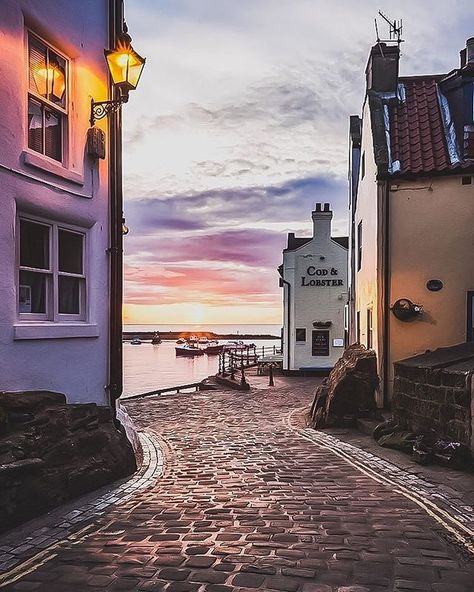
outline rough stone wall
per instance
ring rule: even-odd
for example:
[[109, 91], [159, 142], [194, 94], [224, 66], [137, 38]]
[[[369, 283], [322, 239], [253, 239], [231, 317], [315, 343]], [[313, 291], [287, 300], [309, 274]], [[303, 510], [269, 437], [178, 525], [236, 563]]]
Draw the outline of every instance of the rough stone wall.
[[416, 433], [423, 433], [434, 430], [438, 435], [448, 437], [471, 447], [471, 372], [454, 372], [446, 368], [428, 368], [408, 366], [396, 363], [394, 367], [395, 373], [392, 407], [394, 418], [403, 426]]
[[136, 470], [135, 456], [124, 430], [118, 430], [112, 420], [111, 409], [93, 404], [66, 404], [65, 395], [46, 391], [0, 392], [0, 532], [48, 510], [67, 500], [95, 489], [132, 473]]

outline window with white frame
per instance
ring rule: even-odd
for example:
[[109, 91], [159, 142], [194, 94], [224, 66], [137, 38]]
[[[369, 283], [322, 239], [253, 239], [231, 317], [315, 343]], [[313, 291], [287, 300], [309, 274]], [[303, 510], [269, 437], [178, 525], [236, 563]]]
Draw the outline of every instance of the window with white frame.
[[64, 147], [67, 128], [68, 104], [67, 90], [68, 86], [68, 61], [48, 45], [33, 34], [28, 31], [28, 147], [33, 150], [60, 162], [64, 161]]
[[86, 320], [86, 285], [85, 262], [86, 232], [68, 226], [21, 217], [19, 221], [19, 259], [18, 310], [20, 319], [53, 321]]

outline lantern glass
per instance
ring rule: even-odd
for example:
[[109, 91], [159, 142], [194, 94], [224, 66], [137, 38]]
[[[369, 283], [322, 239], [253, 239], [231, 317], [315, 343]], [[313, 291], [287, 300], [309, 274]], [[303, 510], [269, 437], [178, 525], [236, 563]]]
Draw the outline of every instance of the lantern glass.
[[137, 54], [128, 42], [120, 42], [116, 50], [110, 51], [105, 51], [107, 62], [113, 83], [127, 91], [136, 89], [146, 60]]

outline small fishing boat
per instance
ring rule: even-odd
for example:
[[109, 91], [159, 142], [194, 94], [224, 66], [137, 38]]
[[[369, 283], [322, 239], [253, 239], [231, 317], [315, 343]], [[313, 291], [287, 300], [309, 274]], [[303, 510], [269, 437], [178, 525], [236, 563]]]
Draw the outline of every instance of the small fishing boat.
[[198, 343], [201, 344], [205, 345], [209, 343], [209, 341], [207, 337], [203, 336], [198, 339]]
[[245, 350], [249, 347], [242, 341], [230, 341], [223, 345], [223, 349], [225, 350], [229, 350], [236, 351], [236, 350], [241, 351]]
[[131, 345], [141, 345], [142, 342], [141, 342], [140, 338], [136, 337], [134, 337], [130, 342]]
[[162, 340], [158, 332], [155, 332], [152, 338], [151, 342], [153, 345], [158, 344], [159, 344], [163, 341]]
[[193, 343], [188, 342], [182, 345], [177, 345], [175, 348], [176, 355], [185, 356], [198, 356], [204, 354], [204, 350], [199, 348]]
[[222, 351], [224, 346], [223, 345], [218, 343], [219, 342], [215, 340], [211, 340], [207, 342], [207, 346], [203, 349], [205, 350], [206, 354], [218, 354]]
[[186, 344], [186, 340], [184, 338], [180, 338], [175, 342], [178, 344]]

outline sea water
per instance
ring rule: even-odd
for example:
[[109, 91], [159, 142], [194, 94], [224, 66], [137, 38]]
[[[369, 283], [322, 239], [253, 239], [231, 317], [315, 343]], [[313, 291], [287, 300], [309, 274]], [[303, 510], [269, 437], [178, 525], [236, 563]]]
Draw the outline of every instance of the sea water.
[[[175, 350], [176, 342], [166, 340], [157, 345], [153, 345], [148, 341], [143, 341], [141, 345], [132, 345], [127, 341], [123, 345], [124, 379], [124, 397], [157, 389], [197, 382], [217, 372], [218, 366], [218, 355], [206, 355], [191, 357], [177, 356]], [[274, 325], [133, 325], [124, 327], [125, 331], [137, 332], [148, 331], [212, 331], [216, 333], [231, 333], [248, 334], [264, 334], [279, 335], [280, 326]], [[254, 339], [243, 341], [247, 343], [255, 343], [259, 348], [265, 345], [269, 352], [275, 347], [280, 349], [281, 343], [279, 339], [271, 339], [263, 340]]]

